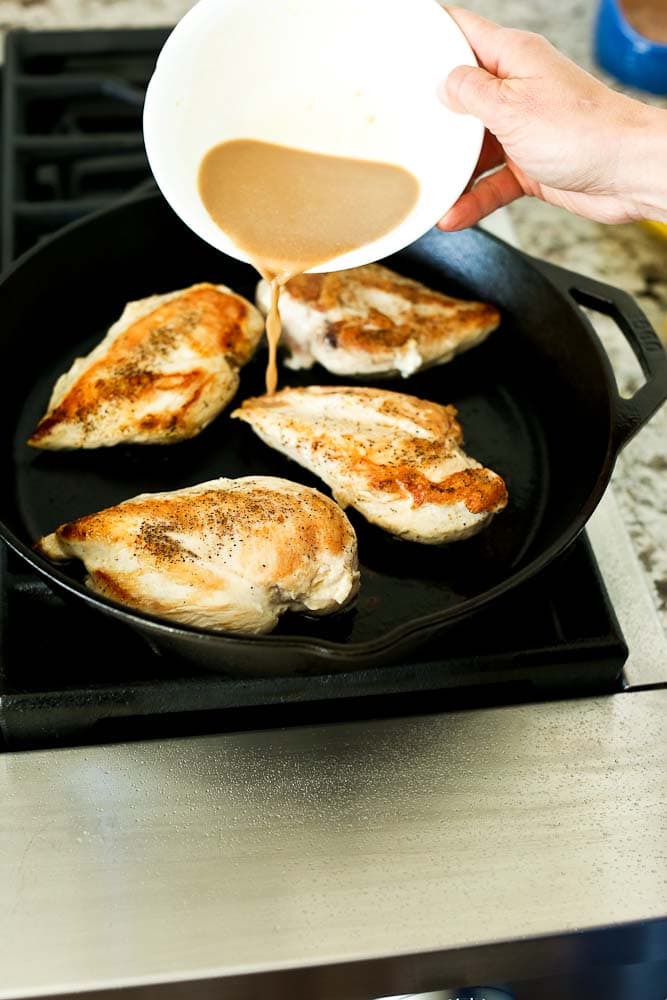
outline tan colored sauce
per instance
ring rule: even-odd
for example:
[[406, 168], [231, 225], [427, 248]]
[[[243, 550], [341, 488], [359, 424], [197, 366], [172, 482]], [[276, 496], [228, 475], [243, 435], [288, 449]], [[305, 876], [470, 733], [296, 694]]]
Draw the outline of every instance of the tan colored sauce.
[[267, 319], [269, 362], [267, 370], [267, 393], [275, 392], [277, 384], [276, 352], [281, 330], [279, 311], [280, 288], [294, 276], [372, 242], [394, 229], [406, 218], [417, 202], [420, 189], [416, 178], [405, 169], [391, 164], [324, 155], [248, 139], [239, 139], [219, 144], [208, 151], [202, 159], [198, 177], [200, 197], [213, 220], [251, 260], [272, 286], [272, 303]]
[[667, 3], [663, 0], [622, 0], [622, 9], [627, 19], [634, 29], [645, 37], [659, 43], [667, 43]]
[[271, 302], [269, 311], [266, 318], [266, 331], [269, 354], [266, 372], [266, 392], [271, 395], [276, 391], [278, 383], [277, 356], [277, 350], [282, 331], [281, 319], [279, 309], [279, 301], [282, 284], [278, 277], [273, 277], [271, 281]]

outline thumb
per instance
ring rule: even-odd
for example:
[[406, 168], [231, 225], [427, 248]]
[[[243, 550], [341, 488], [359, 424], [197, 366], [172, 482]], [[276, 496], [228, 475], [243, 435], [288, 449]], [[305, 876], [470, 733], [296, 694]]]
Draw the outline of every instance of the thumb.
[[492, 130], [499, 109], [502, 81], [480, 67], [460, 66], [453, 70], [440, 88], [439, 95], [444, 104], [455, 112], [471, 114], [479, 118]]

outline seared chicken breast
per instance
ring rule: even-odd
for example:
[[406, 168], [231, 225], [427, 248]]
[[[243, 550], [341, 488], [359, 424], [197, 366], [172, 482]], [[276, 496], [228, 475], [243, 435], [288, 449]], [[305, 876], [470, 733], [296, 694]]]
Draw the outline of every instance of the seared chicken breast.
[[34, 548], [55, 563], [80, 558], [88, 573], [86, 584], [97, 593], [137, 609], [201, 628], [247, 633], [270, 632], [283, 612], [290, 610], [322, 615], [340, 610], [354, 595], [359, 583], [356, 536], [346, 516], [334, 502], [316, 490], [286, 480], [269, 477], [248, 477], [239, 479], [219, 479], [173, 492], [141, 495], [59, 527], [54, 533], [41, 538]]
[[47, 410], [27, 443], [41, 449], [88, 449], [129, 443], [168, 444], [195, 436], [217, 416], [235, 394], [239, 383], [239, 369], [249, 361], [265, 328], [262, 317], [252, 304], [226, 287], [207, 283], [129, 303], [120, 317], [90, 354], [77, 360], [56, 382]]
[[[459, 300], [429, 289], [418, 282], [399, 275], [380, 265], [372, 265], [326, 274], [304, 274], [289, 281], [282, 292], [280, 302], [283, 331], [281, 342], [290, 354], [285, 364], [292, 369], [310, 368], [316, 361], [329, 371], [342, 376], [400, 374], [406, 377], [425, 367], [448, 362], [456, 355], [482, 342], [499, 324], [500, 316], [497, 309], [484, 303]], [[265, 314], [269, 310], [271, 295], [269, 283], [262, 281], [257, 286], [256, 302]]]
[[342, 507], [352, 506], [371, 522], [397, 536], [416, 542], [439, 544], [465, 538], [479, 531], [508, 502], [504, 479], [466, 454], [462, 447], [462, 431], [453, 406], [443, 406], [403, 394], [364, 387], [327, 387], [311, 386], [247, 400], [231, 415], [247, 422], [263, 441], [323, 478]]

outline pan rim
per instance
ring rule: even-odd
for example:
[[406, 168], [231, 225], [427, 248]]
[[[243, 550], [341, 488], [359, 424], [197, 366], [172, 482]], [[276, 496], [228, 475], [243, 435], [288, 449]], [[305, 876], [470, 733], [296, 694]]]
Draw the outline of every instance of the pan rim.
[[[264, 634], [246, 634], [200, 628], [169, 620], [117, 602], [97, 594], [40, 556], [0, 519], [0, 538], [43, 578], [102, 613], [121, 620], [131, 627], [140, 628], [167, 639], [179, 636], [204, 643], [214, 641], [222, 648], [264, 649], [315, 655], [321, 660], [354, 662], [383, 655], [421, 632], [427, 636], [440, 629], [469, 617], [532, 579], [564, 553], [582, 532], [609, 485], [618, 454], [613, 445], [612, 423], [610, 419], [604, 459], [592, 489], [577, 515], [559, 537], [522, 567], [491, 588], [450, 608], [418, 617], [395, 627], [378, 638], [362, 641], [336, 641], [303, 636]], [[136, 196], [127, 196], [58, 230], [21, 255], [0, 277], [0, 288], [19, 270], [49, 247], [78, 229], [96, 225], [96, 221], [124, 208], [151, 202], [162, 202], [171, 211], [158, 190]], [[556, 294], [574, 309], [567, 297], [532, 260], [531, 256], [511, 246], [492, 234], [479, 231], [484, 238], [503, 247], [547, 282]], [[610, 361], [594, 329], [586, 317], [580, 314], [580, 320], [593, 343], [605, 375], [605, 387], [610, 398], [615, 382]]]
[[38, 556], [0, 521], [0, 532], [3, 541], [46, 580], [69, 593], [82, 598], [87, 605], [121, 620], [133, 627], [140, 625], [167, 638], [182, 635], [202, 641], [214, 640], [225, 646], [229, 645], [270, 649], [279, 646], [283, 654], [291, 650], [317, 654], [320, 659], [355, 661], [387, 652], [412, 636], [422, 632], [426, 635], [467, 618], [521, 586], [545, 569], [574, 543], [602, 498], [608, 484], [608, 477], [600, 489], [592, 493], [585, 508], [573, 524], [568, 537], [560, 539], [520, 570], [496, 586], [445, 611], [436, 612], [417, 618], [384, 634], [381, 639], [358, 642], [342, 642], [306, 637], [266, 634], [247, 634], [199, 628], [182, 623], [174, 623], [99, 595]]

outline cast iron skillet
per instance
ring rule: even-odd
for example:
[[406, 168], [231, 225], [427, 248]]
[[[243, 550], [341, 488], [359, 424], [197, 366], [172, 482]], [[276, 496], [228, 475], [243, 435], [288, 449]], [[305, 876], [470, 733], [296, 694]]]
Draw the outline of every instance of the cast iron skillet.
[[[5, 472], [0, 504], [0, 536], [55, 587], [140, 631], [155, 647], [176, 653], [212, 670], [254, 673], [348, 670], [395, 660], [432, 635], [454, 621], [471, 614], [526, 581], [562, 553], [582, 529], [607, 485], [617, 454], [667, 397], [667, 357], [645, 317], [626, 294], [529, 258], [477, 230], [448, 236], [434, 231], [388, 262], [396, 269], [443, 291], [494, 301], [502, 308], [503, 325], [485, 344], [449, 364], [385, 386], [458, 407], [470, 453], [506, 477], [510, 506], [478, 537], [440, 549], [394, 540], [351, 512], [359, 540], [363, 587], [353, 608], [325, 620], [287, 615], [272, 636], [244, 638], [174, 625], [90, 594], [78, 566], [55, 568], [30, 549], [35, 539], [64, 522], [140, 493], [183, 487], [217, 477], [262, 474], [283, 476], [325, 489], [315, 478], [262, 444], [246, 426], [224, 414], [195, 440], [171, 447], [119, 447], [89, 452], [39, 453], [24, 443], [46, 405], [53, 382], [78, 354], [90, 349], [128, 301], [205, 280], [225, 283], [252, 299], [256, 276], [252, 269], [209, 248], [180, 223], [159, 195], [112, 208], [74, 225], [27, 254], [0, 283], [2, 374], [1, 459]], [[647, 381], [630, 401], [619, 398], [608, 359], [579, 305], [611, 315], [631, 343]], [[243, 372], [239, 398], [262, 392], [265, 356], [263, 350]], [[282, 384], [337, 383], [338, 379], [317, 368], [298, 375], [282, 370]]]

